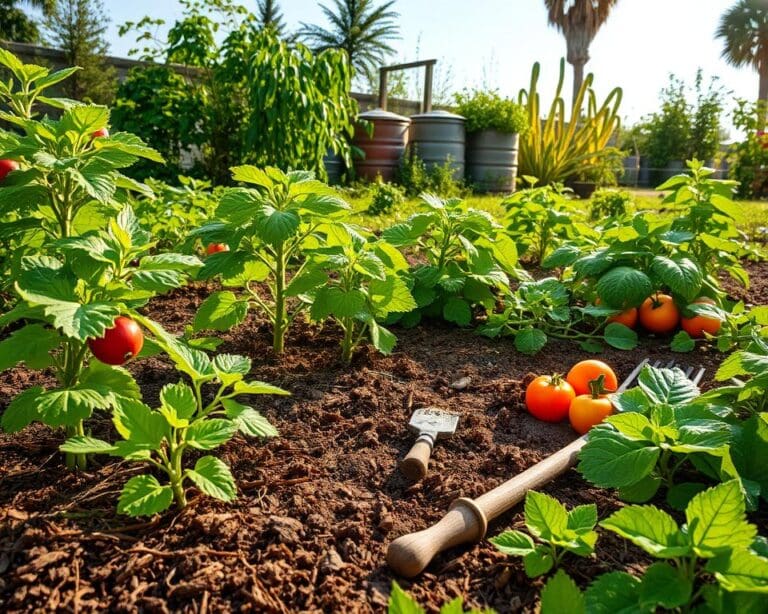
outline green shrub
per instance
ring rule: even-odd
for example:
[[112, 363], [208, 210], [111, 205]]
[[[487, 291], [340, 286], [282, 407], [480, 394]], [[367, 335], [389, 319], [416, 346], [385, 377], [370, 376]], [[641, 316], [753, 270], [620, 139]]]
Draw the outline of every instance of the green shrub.
[[760, 128], [762, 124], [761, 119], [765, 113], [765, 107], [745, 100], [740, 100], [734, 112], [733, 117], [734, 126], [739, 130], [745, 133], [743, 140], [731, 146], [728, 159], [730, 165], [729, 178], [738, 181], [737, 194], [739, 198], [754, 199], [765, 198], [768, 194], [768, 136]]
[[373, 186], [371, 190], [371, 201], [367, 212], [375, 215], [389, 212], [398, 205], [405, 201], [405, 194], [403, 189], [394, 184], [377, 181]]
[[455, 172], [453, 159], [449, 157], [440, 165], [434, 164], [428, 167], [418, 153], [418, 148], [414, 145], [408, 147], [401, 161], [397, 176], [397, 181], [404, 189], [407, 196], [415, 197], [425, 192], [429, 192], [444, 198], [463, 196], [466, 191], [462, 181], [457, 181], [454, 176]]
[[632, 197], [629, 192], [621, 190], [605, 189], [599, 189], [593, 194], [591, 202], [590, 215], [590, 220], [599, 220], [607, 218], [615, 218], [623, 216], [631, 212]]
[[502, 98], [496, 91], [486, 92], [476, 90], [472, 92], [466, 90], [455, 95], [456, 111], [466, 119], [466, 131], [470, 133], [486, 130], [493, 130], [504, 133], [516, 133], [523, 134], [528, 130], [529, 122], [524, 107], [510, 99]]

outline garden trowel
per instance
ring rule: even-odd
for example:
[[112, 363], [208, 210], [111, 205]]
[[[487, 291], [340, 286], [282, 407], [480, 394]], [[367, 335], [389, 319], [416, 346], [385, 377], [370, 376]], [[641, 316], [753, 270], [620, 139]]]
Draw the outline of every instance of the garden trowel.
[[454, 434], [460, 416], [432, 407], [418, 409], [414, 412], [408, 425], [410, 429], [418, 434], [418, 438], [406, 456], [400, 464], [400, 470], [409, 480], [418, 481], [425, 477], [431, 453], [436, 440]]

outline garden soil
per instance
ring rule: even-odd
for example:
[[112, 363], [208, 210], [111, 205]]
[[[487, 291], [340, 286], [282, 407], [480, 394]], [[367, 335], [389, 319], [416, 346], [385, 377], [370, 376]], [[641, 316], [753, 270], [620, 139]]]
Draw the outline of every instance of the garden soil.
[[[520, 560], [501, 555], [489, 542], [455, 548], [437, 557], [422, 575], [411, 581], [395, 577], [384, 562], [387, 545], [394, 537], [425, 528], [440, 519], [455, 498], [478, 496], [568, 444], [576, 435], [565, 425], [550, 425], [533, 420], [523, 408], [523, 389], [534, 373], [566, 372], [570, 365], [586, 357], [574, 344], [552, 343], [535, 358], [516, 353], [510, 340], [489, 340], [436, 322], [397, 332], [399, 345], [389, 358], [363, 348], [349, 368], [339, 363], [339, 333], [331, 324], [319, 330], [298, 323], [290, 333], [284, 358], [272, 358], [266, 324], [253, 318], [225, 338], [220, 350], [253, 357], [252, 376], [290, 390], [292, 397], [254, 397], [250, 400], [280, 430], [280, 437], [264, 442], [236, 437], [219, 451], [238, 481], [239, 498], [228, 505], [190, 491], [189, 508], [146, 520], [116, 516], [115, 505], [123, 483], [144, 468], [98, 456], [86, 472], [74, 473], [62, 468], [61, 434], [36, 424], [15, 435], [0, 435], [0, 611], [7, 612], [384, 612], [392, 580], [396, 580], [432, 613], [445, 601], [462, 595], [467, 605], [495, 608], [499, 612], [533, 611], [543, 582], [526, 578]], [[405, 426], [413, 409], [433, 405], [461, 415], [455, 436], [437, 443], [427, 478], [411, 485], [396, 469], [415, 439]], [[599, 573], [614, 570], [640, 571], [649, 562], [638, 549], [603, 531], [594, 556], [587, 559], [565, 556], [563, 567], [583, 587]], [[642, 357], [707, 367], [706, 388], [723, 356], [706, 347], [684, 355], [671, 355], [664, 340], [647, 339], [635, 352], [610, 350], [601, 355], [623, 378]], [[194, 286], [155, 300], [146, 311], [174, 332], [181, 332], [212, 287]], [[596, 502], [602, 519], [623, 505], [610, 492], [588, 486], [573, 469], [543, 489], [570, 506]], [[130, 365], [149, 403], [156, 403], [161, 387], [179, 377], [167, 361], [153, 357]], [[0, 375], [0, 410], [21, 390], [48, 377], [15, 368]], [[753, 286], [745, 295], [755, 304], [768, 304], [768, 265], [749, 265]], [[489, 537], [507, 528], [523, 528], [522, 505], [491, 523]], [[114, 437], [110, 421], [102, 415], [89, 422], [96, 437]], [[470, 381], [462, 390], [451, 386], [463, 377]], [[768, 526], [765, 512], [752, 520]]]

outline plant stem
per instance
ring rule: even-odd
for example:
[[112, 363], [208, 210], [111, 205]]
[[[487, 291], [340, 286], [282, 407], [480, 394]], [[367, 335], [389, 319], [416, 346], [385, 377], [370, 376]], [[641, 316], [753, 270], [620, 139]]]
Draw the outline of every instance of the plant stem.
[[273, 340], [273, 350], [277, 355], [281, 355], [284, 351], [284, 347], [286, 327], [285, 282], [286, 282], [285, 271], [285, 264], [284, 246], [281, 242], [276, 248], [276, 260], [277, 264], [276, 271], [275, 314]]
[[351, 361], [354, 348], [353, 338], [354, 332], [354, 322], [352, 318], [344, 318], [341, 323], [344, 331], [344, 337], [342, 341], [342, 360], [348, 365]]

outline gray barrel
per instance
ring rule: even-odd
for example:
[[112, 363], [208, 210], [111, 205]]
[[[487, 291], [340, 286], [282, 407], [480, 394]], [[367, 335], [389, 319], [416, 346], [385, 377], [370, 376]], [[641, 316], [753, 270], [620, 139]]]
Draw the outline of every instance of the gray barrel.
[[467, 140], [466, 161], [468, 178], [476, 190], [482, 192], [500, 192], [509, 193], [514, 191], [517, 171], [518, 141], [518, 134], [510, 134], [489, 130], [469, 134]]
[[338, 185], [341, 181], [341, 177], [344, 170], [344, 162], [342, 156], [333, 152], [333, 151], [329, 149], [323, 158], [323, 162], [328, 178], [328, 185]]
[[354, 165], [357, 176], [372, 181], [379, 175], [386, 181], [392, 181], [395, 177], [408, 142], [410, 119], [378, 108], [358, 115], [360, 119], [364, 119], [373, 124], [373, 135], [369, 136], [366, 130], [360, 126], [356, 127], [353, 144], [364, 152], [364, 158], [355, 158]]
[[409, 142], [418, 157], [423, 160], [427, 168], [441, 166], [450, 161], [454, 179], [463, 180], [465, 171], [465, 147], [466, 143], [465, 120], [462, 116], [441, 110], [411, 116], [411, 121]]
[[639, 182], [640, 162], [640, 157], [635, 155], [631, 156], [628, 156], [623, 159], [623, 167], [624, 171], [622, 176], [619, 179], [619, 184], [627, 186], [637, 186]]

